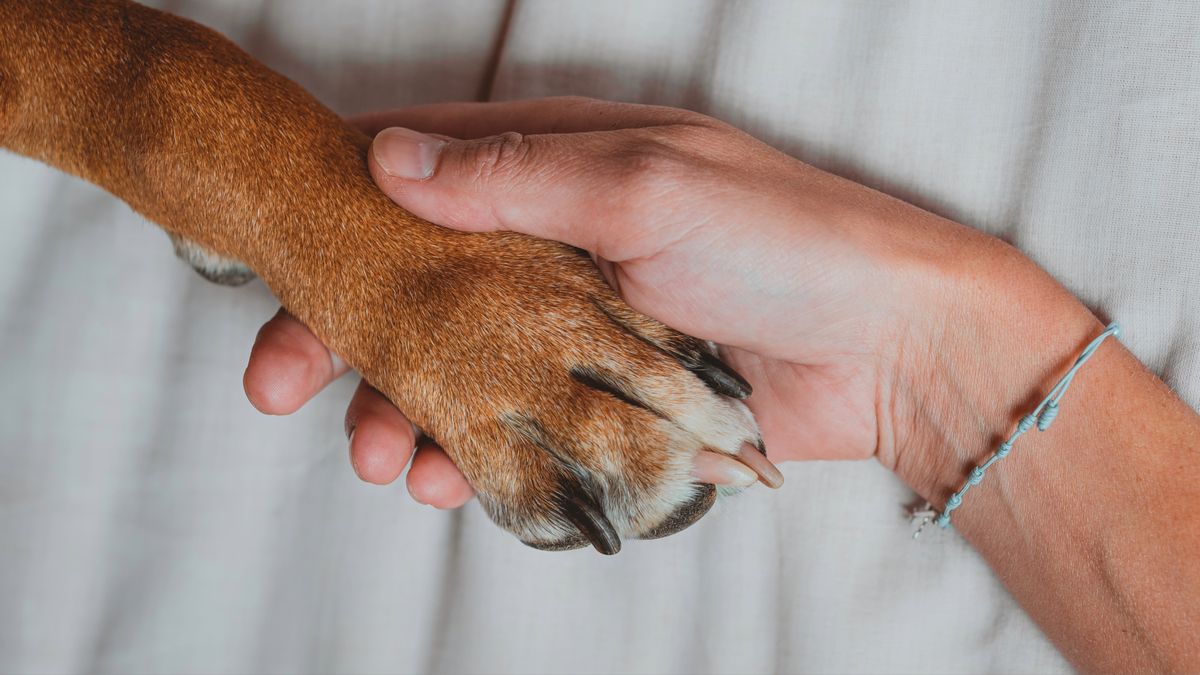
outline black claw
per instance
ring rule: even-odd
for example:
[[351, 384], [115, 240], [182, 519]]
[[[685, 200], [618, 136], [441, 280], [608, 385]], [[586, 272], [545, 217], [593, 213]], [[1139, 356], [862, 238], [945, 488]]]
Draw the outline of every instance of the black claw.
[[695, 363], [685, 363], [685, 367], [695, 374], [713, 390], [720, 394], [738, 399], [744, 399], [751, 395], [752, 391], [750, 384], [735, 371], [717, 357], [706, 351], [702, 351]]
[[620, 551], [621, 541], [615, 529], [600, 507], [589, 494], [582, 490], [570, 490], [565, 494], [561, 505], [563, 513], [599, 552], [606, 555], [613, 555]]
[[[563, 516], [602, 554], [611, 555], [620, 551], [621, 543], [615, 528], [607, 518], [596, 496], [601, 493], [589, 478], [586, 470], [553, 445], [542, 425], [536, 419], [514, 414], [502, 415], [503, 421], [512, 429], [556, 461], [559, 465], [561, 472], [557, 501]], [[560, 542], [524, 542], [528, 545], [545, 550], [565, 550], [578, 547], [581, 540], [572, 537]]]

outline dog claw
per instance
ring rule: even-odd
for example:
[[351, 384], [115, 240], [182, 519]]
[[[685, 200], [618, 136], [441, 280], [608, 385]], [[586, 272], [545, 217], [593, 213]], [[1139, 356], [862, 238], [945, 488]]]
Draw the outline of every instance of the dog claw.
[[753, 389], [747, 381], [715, 355], [706, 352], [701, 352], [696, 362], [684, 365], [717, 393], [737, 399], [744, 399], [751, 395]]
[[784, 482], [784, 477], [778, 468], [766, 457], [765, 452], [748, 443], [742, 446], [736, 456], [743, 463], [757, 473], [761, 482], [771, 488], [780, 488]]
[[612, 556], [620, 551], [621, 541], [614, 527], [598, 504], [589, 496], [581, 492], [572, 492], [563, 502], [562, 507], [563, 513], [580, 531], [599, 553]]

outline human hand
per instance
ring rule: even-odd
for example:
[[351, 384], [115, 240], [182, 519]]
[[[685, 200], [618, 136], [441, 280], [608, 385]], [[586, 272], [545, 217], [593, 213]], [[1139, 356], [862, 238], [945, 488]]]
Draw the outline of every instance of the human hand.
[[[686, 333], [719, 342], [723, 357], [755, 387], [747, 403], [756, 415], [773, 460], [877, 458], [938, 507], [1025, 411], [1024, 400], [1063, 373], [1073, 354], [1102, 328], [1090, 311], [1021, 253], [997, 240], [798, 162], [717, 121], [683, 111], [573, 99], [424, 106], [362, 120], [375, 137], [370, 168], [380, 188], [396, 202], [427, 220], [467, 231], [509, 229], [585, 248], [631, 306]], [[1200, 420], [1118, 345], [1111, 343], [1070, 392], [1075, 412], [1056, 424], [1052, 440], [1035, 434], [955, 519], [955, 523], [1071, 660], [1086, 670], [1187, 670], [1197, 654], [1186, 637], [1196, 584], [1176, 563], [1195, 557], [1197, 537], [1187, 535], [1194, 495], [1194, 444]], [[298, 404], [342, 368], [300, 324], [282, 316], [264, 328], [247, 373], [247, 391], [275, 366], [282, 408]], [[368, 480], [398, 476], [412, 444], [411, 425], [368, 387], [354, 397], [360, 429], [371, 419], [373, 441], [354, 443], [355, 468]], [[429, 444], [418, 451], [407, 481], [417, 500], [454, 507], [469, 498], [470, 490], [447, 457]], [[385, 129], [396, 125], [418, 128], [442, 137]]]
[[[928, 341], [920, 308], [932, 306], [937, 291], [929, 283], [930, 239], [946, 250], [980, 235], [857, 184], [814, 169], [706, 116], [675, 109], [568, 98], [491, 104], [436, 104], [360, 118], [359, 123], [376, 137], [370, 162], [375, 181], [396, 203], [432, 222], [469, 231], [507, 229], [562, 241], [590, 251], [607, 278], [631, 306], [679, 330], [722, 344], [722, 357], [751, 382], [755, 394], [747, 401], [758, 421], [774, 460], [879, 458], [888, 466], [896, 466], [896, 424], [887, 410], [901, 372], [899, 354], [915, 343], [920, 350]], [[247, 368], [246, 390], [254, 405], [267, 412], [290, 413], [346, 369], [299, 323], [282, 313], [263, 327]], [[353, 465], [362, 479], [380, 483], [394, 481], [409, 460], [415, 437], [411, 424], [365, 383], [354, 397], [347, 415]], [[470, 489], [444, 453], [429, 443], [417, 450], [407, 482], [417, 500], [448, 508], [470, 498]], [[433, 136], [390, 127], [420, 128]]]

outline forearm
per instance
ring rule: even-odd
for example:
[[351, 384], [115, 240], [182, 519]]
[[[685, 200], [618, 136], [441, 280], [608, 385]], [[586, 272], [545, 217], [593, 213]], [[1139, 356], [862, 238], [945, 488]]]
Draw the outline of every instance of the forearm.
[[[1200, 419], [1115, 340], [1108, 340], [1078, 374], [1063, 401], [1057, 421], [1045, 433], [1032, 430], [1020, 437], [1009, 456], [993, 467], [953, 514], [953, 525], [978, 549], [1012, 593], [1072, 662], [1085, 671], [1193, 672], [1200, 668], [1200, 514]], [[1025, 258], [996, 243], [964, 252], [955, 269], [939, 278], [941, 315], [952, 320], [934, 329], [931, 353], [912, 355], [927, 373], [896, 395], [901, 418], [913, 419], [912, 433], [898, 436], [895, 468], [901, 477], [940, 509], [973, 467], [988, 457], [1067, 369], [1082, 348], [1104, 328], [1084, 306]]]

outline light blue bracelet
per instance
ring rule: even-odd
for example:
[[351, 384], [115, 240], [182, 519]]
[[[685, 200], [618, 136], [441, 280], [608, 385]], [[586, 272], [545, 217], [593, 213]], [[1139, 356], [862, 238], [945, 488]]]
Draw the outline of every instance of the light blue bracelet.
[[944, 509], [940, 515], [933, 511], [928, 503], [920, 510], [913, 513], [913, 517], [924, 517], [922, 524], [912, 537], [917, 538], [932, 516], [936, 515], [936, 522], [943, 530], [951, 525], [951, 513], [961, 505], [963, 497], [971, 487], [982, 482], [988, 469], [1010, 453], [1017, 439], [1036, 425], [1038, 431], [1044, 431], [1049, 428], [1058, 415], [1060, 401], [1077, 373], [1109, 336], [1119, 337], [1121, 329], [1119, 323], [1113, 322], [1083, 350], [1071, 368], [1057, 383], [1032, 412], [1021, 419], [1016, 429], [985, 462], [972, 470], [961, 488], [948, 499]]

